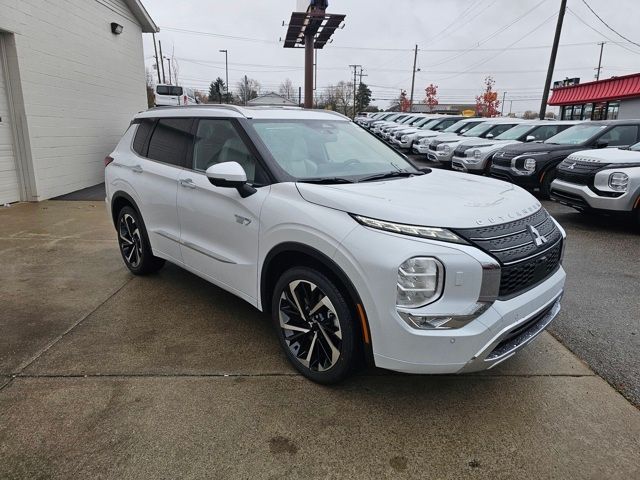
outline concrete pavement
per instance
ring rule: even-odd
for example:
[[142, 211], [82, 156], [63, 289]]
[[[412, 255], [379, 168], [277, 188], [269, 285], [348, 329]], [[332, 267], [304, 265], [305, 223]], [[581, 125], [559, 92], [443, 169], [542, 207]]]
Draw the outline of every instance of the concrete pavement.
[[0, 306], [0, 478], [415, 478], [638, 478], [640, 446], [640, 412], [547, 333], [508, 362], [487, 373], [463, 376], [407, 376], [373, 369], [335, 387], [320, 387], [298, 376], [284, 358], [266, 317], [231, 295], [174, 266], [168, 266], [155, 277], [130, 277], [119, 257], [114, 233], [101, 202], [45, 202], [0, 209]]

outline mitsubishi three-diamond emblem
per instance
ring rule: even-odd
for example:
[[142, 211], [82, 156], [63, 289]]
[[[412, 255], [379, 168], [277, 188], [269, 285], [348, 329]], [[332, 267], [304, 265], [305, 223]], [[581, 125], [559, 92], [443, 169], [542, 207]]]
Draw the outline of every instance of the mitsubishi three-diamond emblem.
[[527, 228], [531, 236], [536, 247], [540, 247], [548, 242], [548, 239], [537, 230], [534, 226], [528, 224]]

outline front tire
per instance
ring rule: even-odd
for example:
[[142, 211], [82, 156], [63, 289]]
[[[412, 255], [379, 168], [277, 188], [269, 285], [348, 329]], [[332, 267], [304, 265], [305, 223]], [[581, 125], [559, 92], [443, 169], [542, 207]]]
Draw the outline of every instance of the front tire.
[[354, 370], [356, 356], [354, 320], [349, 305], [336, 285], [324, 275], [314, 269], [295, 267], [285, 272], [277, 282], [272, 299], [272, 317], [280, 343], [288, 358], [295, 368], [306, 377], [318, 383], [327, 384], [336, 383], [347, 377]]
[[555, 169], [550, 169], [552, 170], [547, 170], [542, 181], [540, 189], [540, 193], [543, 199], [550, 199], [550, 194], [551, 184], [556, 177], [556, 173]]
[[118, 241], [122, 257], [128, 269], [136, 275], [143, 275], [156, 272], [164, 265], [165, 260], [154, 256], [150, 244], [145, 227], [138, 213], [131, 206], [126, 206], [121, 209], [118, 215], [117, 224]]

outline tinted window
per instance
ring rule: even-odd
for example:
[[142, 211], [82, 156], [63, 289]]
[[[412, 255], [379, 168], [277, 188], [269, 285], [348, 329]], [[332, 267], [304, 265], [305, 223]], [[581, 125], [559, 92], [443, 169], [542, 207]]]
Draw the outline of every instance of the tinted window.
[[161, 95], [180, 96], [183, 94], [183, 88], [178, 86], [161, 85], [157, 85], [156, 90], [157, 94]]
[[199, 121], [194, 148], [193, 165], [194, 170], [204, 171], [213, 164], [233, 161], [239, 163], [245, 171], [248, 182], [262, 184], [266, 183], [266, 178], [255, 157], [244, 142], [233, 124], [230, 120], [216, 119], [203, 119]]
[[144, 118], [140, 120], [138, 125], [136, 131], [133, 143], [133, 150], [138, 154], [142, 156], [146, 156], [145, 148], [146, 146], [146, 141], [151, 130], [152, 130], [155, 119]]
[[598, 138], [598, 142], [606, 142], [608, 146], [629, 146], [637, 142], [638, 136], [638, 126], [632, 125], [621, 125], [613, 128]]
[[189, 118], [163, 118], [158, 121], [150, 139], [147, 157], [151, 159], [178, 166], [184, 166], [186, 155], [192, 142], [192, 136], [190, 132], [193, 120]]
[[487, 131], [487, 135], [490, 134], [494, 136], [492, 137], [495, 137], [505, 132], [515, 126], [512, 124], [498, 124], [500, 125], [495, 125], [488, 133]]

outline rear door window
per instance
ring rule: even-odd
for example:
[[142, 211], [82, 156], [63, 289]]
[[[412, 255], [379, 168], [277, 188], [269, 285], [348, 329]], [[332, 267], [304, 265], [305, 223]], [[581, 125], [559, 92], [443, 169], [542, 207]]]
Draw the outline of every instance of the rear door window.
[[162, 95], [177, 96], [181, 96], [183, 93], [183, 88], [179, 86], [161, 85], [157, 85], [156, 90], [157, 94]]
[[147, 157], [150, 159], [181, 167], [185, 166], [186, 158], [188, 152], [193, 142], [193, 136], [191, 132], [193, 121], [191, 118], [163, 118], [158, 120], [149, 142]]

